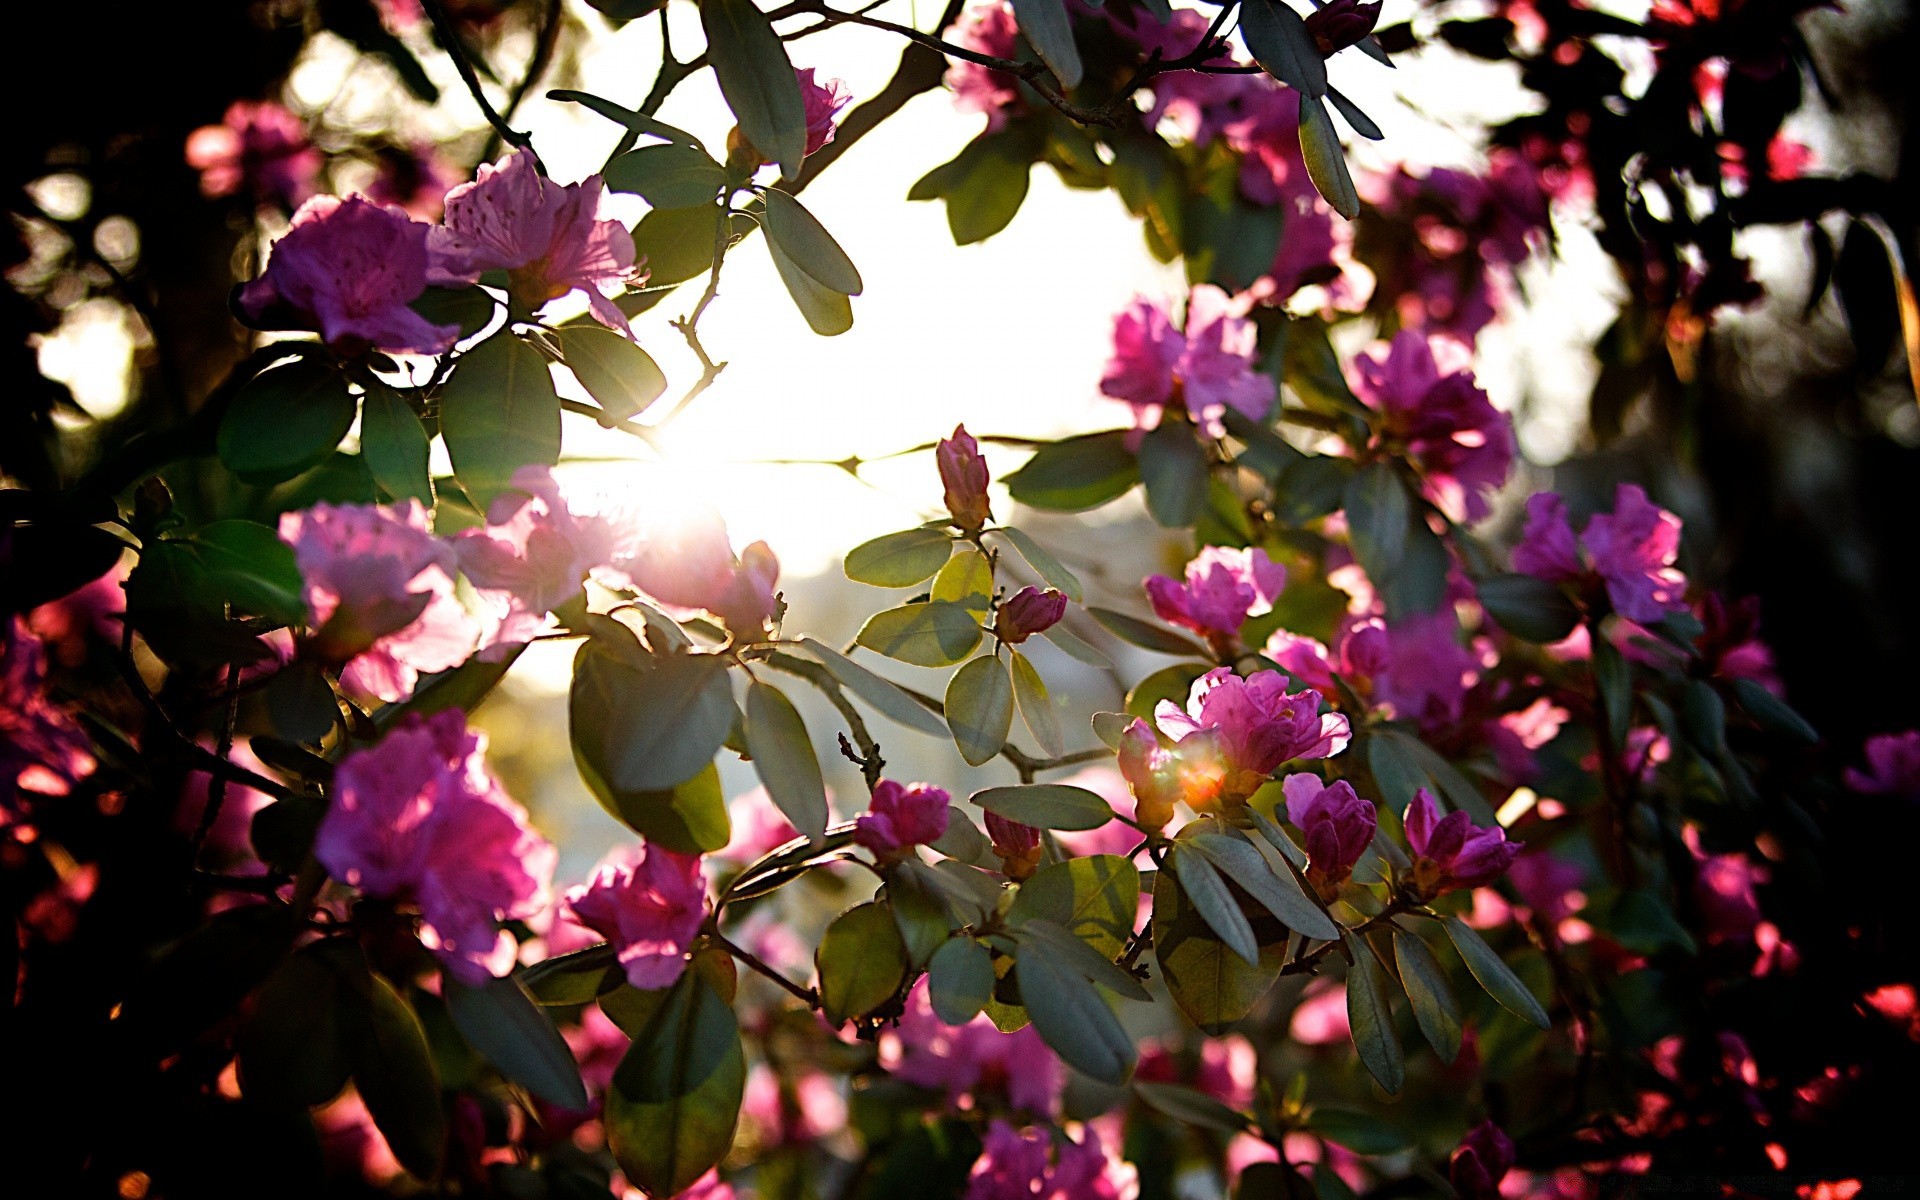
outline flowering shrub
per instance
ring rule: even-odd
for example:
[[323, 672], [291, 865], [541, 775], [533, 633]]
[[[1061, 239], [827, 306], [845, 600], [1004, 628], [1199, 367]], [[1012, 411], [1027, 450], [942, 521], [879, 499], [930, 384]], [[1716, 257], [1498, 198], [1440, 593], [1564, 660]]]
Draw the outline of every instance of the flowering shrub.
[[[1831, 917], [1834, 861], [1812, 845], [1865, 814], [1909, 827], [1920, 786], [1920, 732], [1816, 730], [1795, 710], [1752, 601], [1705, 587], [1682, 518], [1627, 481], [1600, 512], [1568, 489], [1517, 500], [1519, 439], [1474, 375], [1474, 340], [1513, 300], [1518, 270], [1550, 249], [1555, 205], [1587, 197], [1621, 261], [1663, 382], [1686, 383], [1717, 309], [1759, 298], [1730, 228], [1818, 218], [1781, 127], [1805, 52], [1791, 5], [1658, 5], [1644, 25], [1576, 6], [1499, 5], [1492, 29], [1439, 28], [1523, 65], [1554, 106], [1498, 129], [1485, 167], [1352, 173], [1334, 121], [1372, 141], [1382, 130], [1331, 81], [1416, 40], [1372, 3], [1245, 0], [1206, 12], [1151, 3], [952, 3], [928, 31], [826, 4], [698, 0], [705, 53], [663, 62], [638, 110], [578, 90], [549, 93], [622, 131], [601, 171], [559, 184], [515, 118], [562, 36], [559, 3], [534, 33], [538, 57], [502, 112], [473, 62], [514, 5], [389, 2], [324, 22], [427, 95], [417, 49], [444, 53], [488, 123], [489, 152], [444, 190], [434, 149], [355, 148], [274, 99], [239, 99], [184, 145], [199, 203], [239, 199], [263, 251], [231, 296], [249, 351], [171, 423], [145, 410], [98, 433], [100, 459], [53, 455], [0, 491], [0, 868], [16, 910], [14, 1032], [32, 1064], [74, 1042], [111, 1098], [111, 1118], [48, 1144], [48, 1174], [127, 1197], [237, 1193], [216, 1161], [273, 1159], [302, 1193], [863, 1197], [1102, 1200], [1171, 1195], [1597, 1195], [1620, 1175], [1853, 1166], [1821, 1145], [1920, 1029], [1893, 902]], [[986, 129], [911, 193], [943, 202], [957, 243], [984, 240], [1016, 217], [1033, 163], [1120, 195], [1158, 257], [1184, 263], [1185, 296], [1135, 299], [1112, 317], [1110, 356], [1083, 371], [1115, 427], [1043, 442], [954, 432], [922, 450], [921, 523], [845, 550], [846, 578], [887, 592], [839, 650], [800, 627], [769, 545], [737, 545], [710, 509], [667, 517], [569, 489], [576, 419], [647, 441], [721, 377], [700, 333], [727, 258], [759, 234], [787, 293], [817, 334], [850, 329], [863, 277], [799, 192], [864, 132], [939, 79]], [[571, 878], [469, 722], [530, 643], [572, 643], [568, 746], [583, 786], [626, 833]], [[1136, 583], [1083, 580], [1063, 530], [1135, 492], [1182, 557]], [[790, 64], [787, 41], [847, 22], [909, 37], [899, 77], [857, 108], [844, 82]], [[685, 283], [704, 287], [675, 327], [703, 368], [675, 400], [632, 320]], [[710, 67], [736, 124], [715, 147], [653, 115], [680, 80]], [[1640, 41], [1658, 74], [1644, 97], [1568, 82], [1605, 35]], [[1063, 721], [1072, 661], [1122, 682], [1114, 708]], [[933, 739], [954, 777], [907, 784], [887, 770], [904, 739]], [[1655, 102], [1676, 106], [1675, 134], [1623, 159], [1619, 125]], [[1779, 1036], [1769, 1006], [1845, 1028], [1830, 1055]], [[355, 153], [385, 164], [360, 195], [324, 190]], [[822, 758], [845, 758], [864, 786], [836, 812]], [[762, 786], [730, 807], [717, 763], [740, 761]], [[1657, 209], [1617, 194], [1629, 177], [1644, 191], [1693, 189]], [[1844, 1006], [1802, 989], [1818, 971], [1844, 979]], [[665, 6], [592, 0], [617, 25]], [[997, 481], [982, 444], [1029, 452]], [[960, 762], [1006, 781], [965, 788]]]

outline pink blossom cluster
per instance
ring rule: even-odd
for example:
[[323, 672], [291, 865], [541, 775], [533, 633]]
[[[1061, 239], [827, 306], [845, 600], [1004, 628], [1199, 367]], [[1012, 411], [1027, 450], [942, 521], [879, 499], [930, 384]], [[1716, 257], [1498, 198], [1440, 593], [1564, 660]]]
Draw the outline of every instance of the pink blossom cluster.
[[1137, 430], [1154, 429], [1169, 406], [1182, 405], [1195, 426], [1210, 438], [1225, 436], [1224, 417], [1229, 408], [1256, 422], [1265, 418], [1275, 403], [1275, 380], [1255, 369], [1257, 331], [1246, 315], [1251, 297], [1234, 298], [1215, 286], [1202, 284], [1191, 291], [1181, 327], [1177, 329], [1166, 306], [1138, 297], [1115, 317], [1112, 352], [1099, 384], [1102, 394], [1134, 406]]
[[1491, 828], [1476, 827], [1467, 813], [1458, 809], [1442, 817], [1432, 796], [1425, 788], [1418, 789], [1404, 816], [1404, 832], [1415, 857], [1410, 880], [1416, 893], [1428, 899], [1458, 888], [1479, 886], [1503, 875], [1525, 844], [1507, 839], [1504, 830], [1497, 825]]
[[1252, 1043], [1242, 1036], [1236, 1034], [1223, 1037], [1202, 1039], [1191, 1077], [1183, 1078], [1174, 1055], [1157, 1039], [1148, 1039], [1141, 1046], [1134, 1079], [1149, 1082], [1189, 1082], [1194, 1088], [1232, 1108], [1245, 1110], [1254, 1103], [1258, 1079], [1258, 1055]]
[[1551, 492], [1536, 493], [1527, 501], [1527, 518], [1521, 540], [1511, 555], [1514, 569], [1554, 583], [1601, 584], [1614, 611], [1631, 621], [1649, 625], [1685, 608], [1686, 577], [1675, 568], [1682, 526], [1679, 517], [1654, 505], [1637, 484], [1619, 484], [1613, 512], [1593, 515], [1576, 542], [1563, 498]]
[[1328, 785], [1318, 776], [1308, 772], [1287, 775], [1282, 783], [1287, 819], [1305, 835], [1309, 866], [1307, 876], [1322, 898], [1331, 903], [1372, 841], [1378, 823], [1374, 804], [1360, 798], [1348, 782], [1340, 780]]
[[1202, 635], [1215, 649], [1230, 652], [1238, 643], [1240, 628], [1248, 618], [1269, 613], [1285, 585], [1287, 576], [1286, 567], [1272, 561], [1263, 549], [1207, 546], [1185, 567], [1183, 581], [1156, 574], [1143, 582], [1154, 613], [1163, 620]]
[[873, 789], [867, 811], [856, 817], [855, 842], [884, 860], [898, 859], [912, 853], [912, 847], [936, 841], [946, 830], [950, 816], [951, 795], [945, 790], [923, 782], [906, 785], [883, 778]]
[[278, 102], [238, 100], [228, 107], [220, 124], [202, 126], [188, 136], [185, 153], [187, 164], [200, 172], [200, 191], [208, 198], [223, 198], [245, 190], [256, 202], [294, 209], [313, 195], [324, 157], [310, 142], [305, 122]]
[[706, 880], [700, 855], [681, 854], [657, 845], [648, 845], [618, 860], [601, 864], [588, 882], [567, 892], [564, 902], [571, 920], [608, 938], [631, 986], [649, 991], [665, 988], [676, 982], [684, 971], [690, 947], [705, 920], [707, 909]]
[[1336, 688], [1335, 675], [1354, 693], [1392, 716], [1437, 730], [1460, 721], [1468, 692], [1479, 677], [1481, 665], [1474, 651], [1462, 642], [1459, 623], [1449, 608], [1432, 613], [1408, 615], [1392, 623], [1377, 615], [1350, 615], [1342, 621], [1332, 650], [1311, 638], [1280, 629], [1270, 636], [1265, 648], [1267, 656], [1300, 681], [1325, 693]]
[[1064, 1066], [1029, 1025], [1013, 1033], [1001, 1033], [983, 1013], [962, 1027], [942, 1023], [931, 1007], [928, 981], [924, 977], [910, 988], [898, 1025], [881, 1036], [880, 1064], [897, 1078], [917, 1086], [945, 1092], [950, 1103], [974, 1107], [990, 1092], [1012, 1108], [1045, 1117], [1056, 1113], [1065, 1079]]
[[1321, 695], [1310, 689], [1288, 693], [1286, 676], [1276, 670], [1259, 671], [1244, 678], [1225, 667], [1211, 670], [1193, 683], [1185, 709], [1163, 700], [1154, 711], [1159, 732], [1174, 743], [1170, 749], [1161, 746], [1143, 721], [1128, 729], [1119, 764], [1140, 801], [1143, 823], [1164, 824], [1156, 818], [1164, 807], [1168, 817], [1174, 800], [1198, 808], [1242, 802], [1284, 763], [1299, 758], [1324, 758], [1340, 753], [1352, 739], [1347, 718], [1339, 713], [1321, 713]]
[[[1140, 1194], [1136, 1169], [1111, 1155], [1092, 1126], [1084, 1127], [1081, 1140], [1063, 1139], [1056, 1144], [1046, 1131], [1037, 1129], [1017, 1130], [1005, 1121], [992, 1121], [983, 1140], [983, 1153], [971, 1170], [966, 1200], [1133, 1200]], [[1049, 1147], [1055, 1151], [1050, 1162]]]
[[53, 702], [46, 690], [47, 661], [43, 645], [19, 617], [0, 618], [0, 830], [15, 823], [27, 809], [32, 798], [67, 795], [96, 765], [85, 734], [69, 714]]
[[[955, 103], [961, 110], [986, 115], [988, 131], [999, 130], [1022, 104], [1017, 82], [1012, 76], [978, 63], [957, 59], [950, 61], [944, 77], [945, 85], [953, 92]], [[1010, 5], [1003, 0], [979, 0], [968, 5], [944, 36], [949, 42], [984, 55], [1008, 60], [1017, 58], [1019, 29]]]
[[1858, 793], [1920, 799], [1920, 730], [1908, 730], [1903, 732], [1875, 735], [1866, 741], [1863, 751], [1867, 766], [1865, 770], [1849, 767], [1843, 776], [1847, 787]]
[[1373, 448], [1402, 455], [1419, 470], [1425, 495], [1453, 521], [1478, 522], [1490, 512], [1490, 497], [1509, 477], [1517, 451], [1510, 416], [1494, 408], [1469, 371], [1468, 352], [1457, 344], [1404, 329], [1392, 340], [1384, 354], [1358, 356], [1354, 361], [1354, 390], [1360, 399], [1380, 414], [1380, 428]]
[[546, 907], [556, 856], [555, 848], [527, 825], [525, 811], [508, 796], [485, 762], [486, 737], [468, 728], [464, 712], [449, 708], [429, 718], [410, 717], [371, 747], [348, 754], [336, 770], [332, 802], [316, 834], [314, 853], [331, 876], [371, 897], [416, 905], [421, 915], [420, 938], [455, 978], [474, 985], [507, 974], [516, 960], [515, 942], [500, 926], [503, 921], [532, 919]]

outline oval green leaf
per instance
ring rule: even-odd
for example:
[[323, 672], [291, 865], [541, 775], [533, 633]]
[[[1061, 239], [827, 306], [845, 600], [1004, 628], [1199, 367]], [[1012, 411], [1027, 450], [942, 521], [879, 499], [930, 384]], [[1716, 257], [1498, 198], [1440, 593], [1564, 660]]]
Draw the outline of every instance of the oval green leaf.
[[602, 175], [608, 190], [638, 194], [655, 208], [678, 208], [713, 204], [726, 181], [726, 170], [702, 150], [682, 144], [669, 143], [641, 147], [621, 155], [608, 164]]
[[578, 1112], [587, 1110], [590, 1101], [572, 1052], [552, 1022], [514, 978], [496, 978], [479, 987], [469, 986], [448, 975], [443, 978], [442, 993], [450, 1018], [470, 1045], [508, 1079], [527, 1088], [533, 1094], [563, 1109]]
[[1162, 627], [1114, 610], [1094, 606], [1086, 609], [1101, 626], [1116, 637], [1138, 647], [1162, 654], [1184, 657], [1206, 657], [1207, 653], [1199, 644], [1184, 636]]
[[561, 348], [569, 369], [606, 414], [607, 420], [616, 422], [640, 414], [664, 393], [668, 382], [654, 358], [623, 335], [595, 324], [566, 325], [558, 332]]
[[1507, 632], [1528, 641], [1542, 644], [1556, 642], [1568, 636], [1580, 620], [1579, 610], [1560, 587], [1530, 575], [1506, 573], [1482, 579], [1476, 583], [1477, 598], [1484, 609]]
[[1473, 976], [1493, 999], [1507, 1009], [1543, 1030], [1550, 1028], [1551, 1022], [1540, 1002], [1504, 961], [1474, 930], [1458, 917], [1446, 917], [1444, 923], [1449, 937]]
[[821, 662], [840, 684], [870, 705], [883, 716], [904, 726], [942, 739], [949, 733], [942, 719], [895, 684], [812, 638], [801, 638], [802, 645]]
[[845, 557], [844, 571], [848, 579], [874, 586], [896, 588], [913, 586], [931, 578], [947, 563], [952, 550], [951, 536], [937, 529], [915, 528], [874, 538], [850, 550]]
[[1028, 659], [1017, 650], [1010, 650], [1011, 672], [1018, 706], [1029, 729], [1044, 752], [1055, 757], [1064, 753], [1064, 736], [1046, 685]]
[[626, 1178], [652, 1196], [678, 1195], [720, 1161], [731, 1146], [746, 1079], [745, 1057], [733, 1011], [701, 970], [689, 968], [657, 1007], [617, 1070], [606, 1096], [604, 1113], [610, 1149]]
[[1028, 462], [1005, 478], [1014, 500], [1034, 508], [1075, 512], [1096, 508], [1126, 493], [1141, 479], [1137, 457], [1126, 448], [1127, 431], [1115, 430], [1070, 438], [1041, 446]]
[[777, 244], [787, 257], [822, 286], [845, 296], [856, 296], [862, 293], [863, 283], [856, 267], [824, 226], [793, 195], [775, 188], [768, 188], [761, 193], [765, 205], [764, 230], [771, 244]]
[[1400, 979], [1410, 1001], [1418, 1024], [1424, 1036], [1443, 1062], [1451, 1064], [1459, 1053], [1462, 1035], [1461, 1018], [1456, 999], [1441, 967], [1431, 950], [1421, 938], [1403, 929], [1395, 929], [1393, 935], [1394, 953]]
[[515, 336], [497, 334], [461, 355], [440, 396], [441, 429], [456, 479], [481, 509], [509, 487], [517, 469], [530, 464], [554, 465], [558, 460], [561, 442], [561, 405], [545, 357]]
[[744, 735], [757, 773], [776, 806], [817, 849], [823, 846], [829, 811], [821, 768], [801, 715], [785, 695], [770, 684], [755, 680], [748, 689]]
[[793, 67], [767, 16], [750, 0], [699, 0], [700, 17], [708, 45], [708, 54], [724, 99], [737, 118], [741, 133], [766, 157], [780, 165], [784, 179], [798, 176], [805, 153], [807, 134], [806, 111]]
[[854, 907], [837, 918], [826, 930], [815, 957], [822, 1008], [829, 1022], [836, 1026], [879, 1007], [893, 997], [904, 981], [908, 970], [907, 953], [892, 913], [880, 905], [869, 903]]
[[335, 450], [352, 425], [356, 407], [345, 377], [323, 358], [303, 357], [271, 368], [250, 379], [237, 391], [222, 419], [216, 438], [216, 451], [222, 463], [247, 482], [272, 483], [289, 479], [321, 463]]
[[1136, 1046], [1093, 983], [1058, 962], [1049, 948], [1033, 945], [1017, 956], [1015, 969], [1023, 1005], [1041, 1039], [1070, 1065], [1094, 1079], [1114, 1085], [1125, 1084], [1137, 1058]]
[[990, 953], [983, 945], [969, 937], [955, 937], [944, 943], [932, 956], [928, 969], [930, 1001], [935, 1014], [941, 1021], [952, 1026], [964, 1026], [983, 1010], [991, 995], [995, 980]]
[[431, 507], [433, 498], [429, 468], [430, 440], [418, 417], [395, 389], [377, 381], [367, 385], [361, 408], [361, 454], [374, 481], [396, 502], [412, 497]]
[[1113, 810], [1105, 799], [1088, 789], [1068, 784], [1024, 784], [990, 788], [974, 793], [970, 798], [971, 802], [1003, 817], [1041, 829], [1080, 831], [1101, 828], [1114, 818]]
[[1343, 938], [1353, 961], [1347, 975], [1346, 992], [1351, 1040], [1368, 1071], [1387, 1092], [1396, 1093], [1404, 1082], [1404, 1057], [1394, 1029], [1390, 1005], [1379, 967], [1366, 940], [1349, 934]]
[[965, 664], [951, 679], [945, 695], [946, 717], [956, 745], [962, 756], [970, 765], [979, 766], [993, 759], [1005, 745], [1011, 726], [1014, 703], [1013, 687], [1006, 664], [993, 655], [984, 655]]
[[907, 605], [881, 612], [868, 619], [856, 638], [857, 643], [887, 657], [915, 665], [930, 667], [951, 666], [965, 659], [979, 643], [982, 631], [977, 621], [962, 607], [942, 600]]

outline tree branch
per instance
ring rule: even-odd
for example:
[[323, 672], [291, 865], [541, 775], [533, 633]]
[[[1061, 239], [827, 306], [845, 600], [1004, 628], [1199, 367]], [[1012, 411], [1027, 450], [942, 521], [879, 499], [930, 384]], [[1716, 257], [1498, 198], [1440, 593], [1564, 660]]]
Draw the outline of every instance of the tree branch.
[[463, 82], [498, 139], [518, 149], [532, 150], [531, 136], [513, 129], [487, 99], [457, 29], [445, 14], [441, 0], [423, 0], [424, 7], [431, 21], [436, 36], [452, 59]]

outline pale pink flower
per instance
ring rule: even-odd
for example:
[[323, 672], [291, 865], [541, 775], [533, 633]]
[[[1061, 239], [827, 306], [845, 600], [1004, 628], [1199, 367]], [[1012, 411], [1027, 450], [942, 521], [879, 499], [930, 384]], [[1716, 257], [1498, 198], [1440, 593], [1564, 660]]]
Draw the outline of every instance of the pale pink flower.
[[806, 114], [807, 136], [804, 154], [810, 156], [834, 140], [837, 118], [852, 100], [852, 94], [843, 80], [835, 78], [819, 81], [814, 68], [801, 68], [794, 72], [799, 85]]
[[427, 225], [412, 220], [402, 212], [356, 197], [317, 196], [305, 202], [295, 214], [289, 232], [273, 245], [264, 274], [240, 288], [236, 306], [259, 329], [318, 331], [324, 341], [342, 352], [358, 352], [368, 347], [395, 353], [441, 354], [451, 348], [460, 332], [456, 325], [435, 326], [408, 306], [424, 292], [428, 282]]
[[1298, 758], [1325, 758], [1339, 753], [1352, 741], [1347, 717], [1338, 713], [1320, 714], [1321, 696], [1310, 689], [1288, 694], [1286, 676], [1275, 670], [1258, 671], [1244, 679], [1225, 667], [1211, 670], [1193, 683], [1185, 711], [1163, 699], [1154, 712], [1159, 729], [1178, 743], [1201, 733], [1212, 737], [1227, 774], [1222, 793], [1228, 797], [1243, 797], [1255, 790], [1283, 763]]
[[567, 892], [566, 909], [572, 920], [605, 936], [615, 948], [630, 984], [651, 991], [671, 986], [683, 973], [691, 943], [698, 934], [707, 911], [706, 880], [700, 856], [683, 854], [650, 844], [628, 861], [601, 865], [588, 882]]
[[959, 1028], [942, 1023], [932, 1009], [925, 977], [911, 987], [899, 1023], [880, 1037], [880, 1064], [895, 1077], [917, 1086], [946, 1092], [949, 1103], [971, 1103], [985, 1089], [1004, 1095], [1009, 1106], [1043, 1116], [1056, 1114], [1065, 1080], [1065, 1068], [1030, 1025], [1014, 1033], [1001, 1033], [984, 1013]]
[[13, 823], [26, 809], [31, 798], [66, 795], [95, 768], [88, 740], [79, 725], [46, 692], [46, 659], [42, 645], [19, 617], [0, 618], [0, 829]]
[[1286, 567], [1271, 560], [1262, 548], [1206, 547], [1185, 568], [1183, 582], [1163, 575], [1153, 575], [1144, 583], [1152, 608], [1161, 619], [1203, 635], [1210, 643], [1231, 644], [1237, 639], [1241, 626], [1248, 618], [1268, 613], [1287, 582]]
[[693, 615], [703, 610], [722, 617], [736, 634], [754, 635], [779, 612], [777, 585], [780, 564], [765, 542], [751, 543], [737, 558], [731, 547], [724, 520], [716, 510], [704, 507], [681, 520], [645, 533], [625, 569], [634, 586], [676, 615]]
[[496, 164], [483, 164], [472, 182], [457, 187], [446, 196], [444, 225], [434, 227], [428, 239], [430, 281], [447, 286], [469, 285], [490, 269], [507, 271], [510, 294], [530, 311], [577, 290], [586, 294], [591, 313], [601, 323], [632, 336], [628, 320], [613, 300], [635, 278], [636, 260], [632, 236], [620, 222], [596, 218], [604, 186], [598, 174], [572, 185], [556, 184], [542, 176], [533, 152], [520, 148]]
[[475, 650], [482, 630], [453, 593], [458, 560], [453, 547], [430, 534], [426, 512], [416, 499], [397, 506], [319, 504], [307, 510], [281, 515], [280, 538], [292, 546], [302, 575], [312, 637], [308, 648], [325, 661], [346, 664], [341, 680], [352, 690], [392, 702], [409, 696], [420, 674], [447, 670], [465, 661]]
[[837, 1133], [846, 1126], [847, 1104], [836, 1081], [821, 1070], [802, 1067], [787, 1081], [764, 1064], [755, 1064], [749, 1072], [742, 1102], [741, 1119], [754, 1130], [754, 1142], [761, 1150], [806, 1145]]
[[1201, 1044], [1200, 1060], [1194, 1081], [1196, 1088], [1233, 1108], [1244, 1110], [1253, 1105], [1258, 1079], [1258, 1056], [1252, 1042], [1237, 1033], [1222, 1037], [1205, 1039]]
[[467, 728], [464, 712], [450, 708], [424, 720], [412, 715], [371, 748], [347, 754], [336, 770], [333, 801], [316, 834], [314, 853], [330, 875], [372, 897], [416, 903], [422, 916], [420, 938], [453, 976], [472, 985], [506, 974], [515, 965], [515, 945], [500, 922], [534, 918], [545, 908], [557, 852], [526, 824], [526, 813], [506, 793], [485, 763], [485, 736]]
[[1845, 786], [1858, 793], [1920, 798], [1920, 729], [1876, 735], [1866, 740], [1863, 750], [1868, 769], [1847, 768], [1844, 773]]
[[1139, 429], [1155, 428], [1166, 405], [1183, 402], [1195, 425], [1210, 438], [1225, 435], [1224, 416], [1230, 408], [1254, 420], [1264, 419], [1276, 398], [1274, 379], [1255, 370], [1257, 330], [1244, 315], [1245, 305], [1217, 287], [1203, 284], [1191, 290], [1182, 331], [1174, 332], [1164, 307], [1143, 299], [1137, 299], [1115, 318], [1112, 355], [1099, 383], [1103, 394], [1134, 405]]
[[729, 804], [732, 832], [731, 840], [719, 855], [741, 865], [750, 863], [800, 837], [791, 823], [772, 801], [764, 786], [757, 786], [736, 797]]
[[[1015, 78], [983, 65], [956, 59], [949, 63], [943, 81], [953, 93], [955, 106], [964, 111], [986, 115], [990, 132], [1004, 127], [1012, 111], [1022, 102]], [[1017, 57], [1019, 29], [1010, 5], [1001, 0], [985, 0], [969, 5], [945, 36], [950, 42], [981, 54], [1004, 59]]]
[[1345, 987], [1339, 983], [1327, 983], [1318, 991], [1309, 991], [1295, 1008], [1290, 1018], [1289, 1037], [1302, 1045], [1325, 1045], [1346, 1041], [1350, 1035], [1348, 1008]]
[[1510, 417], [1494, 408], [1469, 371], [1464, 351], [1449, 341], [1434, 342], [1417, 332], [1402, 329], [1382, 355], [1361, 355], [1353, 361], [1355, 395], [1382, 415], [1382, 441], [1404, 453], [1419, 471], [1426, 496], [1454, 521], [1476, 522], [1490, 512], [1489, 497], [1509, 475], [1517, 451]]
[[313, 195], [324, 157], [310, 143], [305, 122], [278, 102], [237, 100], [227, 108], [221, 124], [204, 126], [189, 134], [185, 154], [187, 163], [200, 172], [200, 190], [208, 198], [226, 197], [246, 188], [257, 203], [273, 203], [292, 210]]
[[1419, 788], [1404, 815], [1404, 830], [1407, 841], [1414, 854], [1413, 878], [1416, 891], [1429, 898], [1460, 887], [1476, 887], [1503, 875], [1525, 844], [1507, 839], [1501, 827], [1476, 827], [1467, 813], [1458, 809], [1440, 818], [1437, 806], [1427, 789]]
[[884, 778], [873, 789], [868, 810], [856, 819], [855, 841], [883, 859], [897, 858], [911, 852], [911, 847], [936, 841], [947, 829], [951, 796], [946, 790], [924, 783], [905, 785]]

